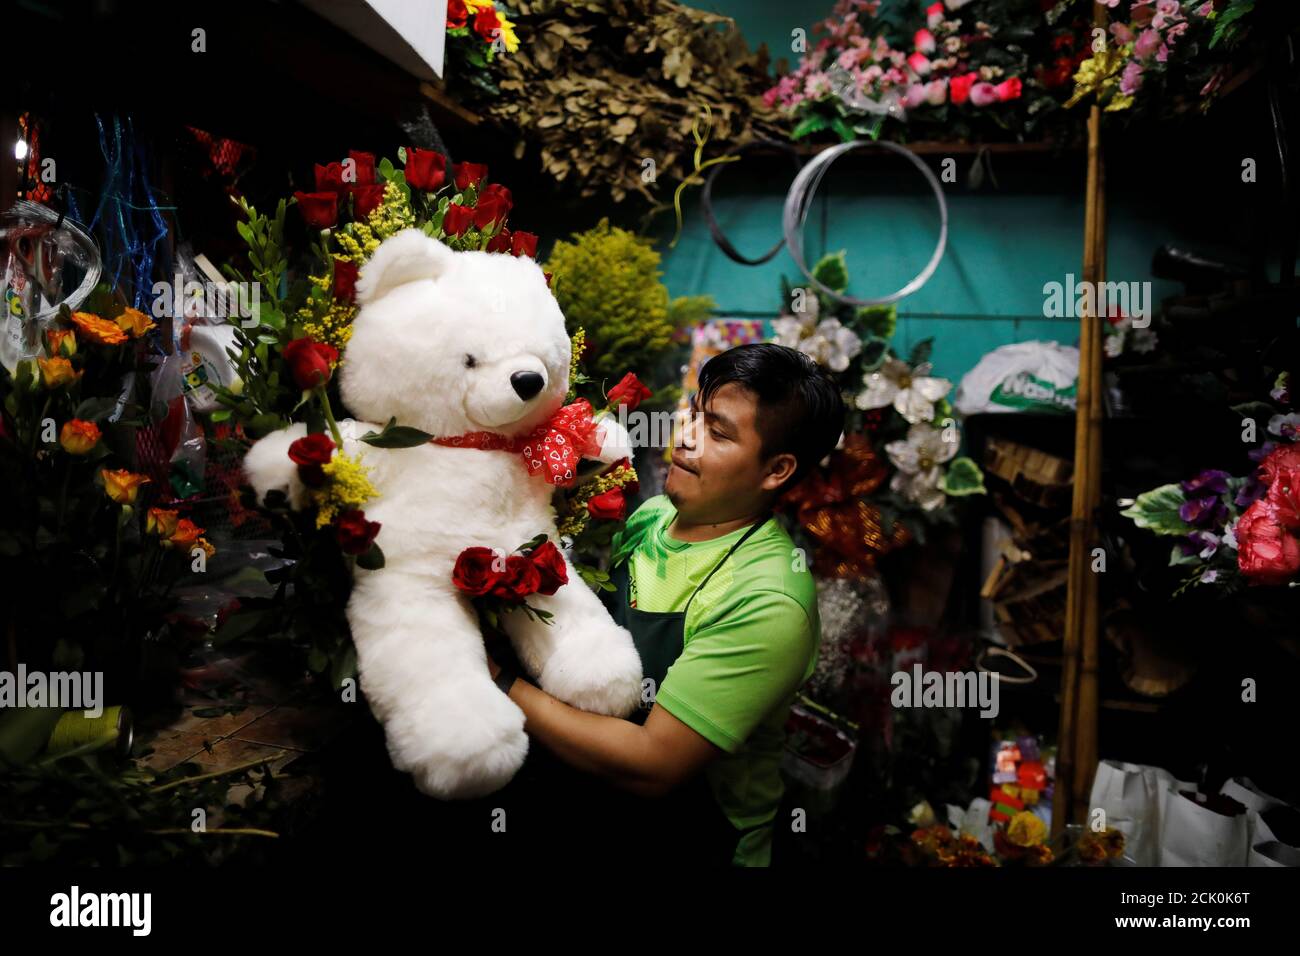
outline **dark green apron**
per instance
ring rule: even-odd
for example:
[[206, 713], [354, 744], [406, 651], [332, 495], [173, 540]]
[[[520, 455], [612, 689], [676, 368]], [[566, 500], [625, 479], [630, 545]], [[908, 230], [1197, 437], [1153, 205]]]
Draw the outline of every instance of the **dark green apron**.
[[[706, 773], [702, 771], [664, 797], [651, 800], [624, 795], [616, 800], [627, 817], [626, 826], [640, 833], [647, 846], [658, 847], [664, 859], [690, 860], [713, 865], [729, 865], [744, 831], [738, 830], [722, 812], [709, 786]], [[685, 620], [692, 602], [708, 582], [745, 541], [766, 523], [768, 515], [750, 527], [693, 591], [684, 609], [678, 612], [649, 612], [629, 606], [629, 579], [627, 558], [610, 575], [616, 587], [609, 609], [615, 621], [629, 630], [642, 662], [643, 679], [651, 680], [655, 693], [663, 684], [668, 671], [684, 649]], [[648, 699], [628, 719], [644, 724], [654, 701]]]

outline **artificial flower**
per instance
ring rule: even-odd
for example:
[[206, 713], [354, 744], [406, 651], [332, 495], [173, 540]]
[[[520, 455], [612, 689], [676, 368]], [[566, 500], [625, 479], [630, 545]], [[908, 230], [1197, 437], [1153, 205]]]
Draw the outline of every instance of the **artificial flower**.
[[914, 368], [900, 359], [889, 357], [878, 370], [866, 374], [864, 378], [865, 389], [857, 396], [856, 405], [860, 410], [870, 410], [891, 405], [911, 424], [930, 421], [935, 415], [934, 403], [946, 396], [952, 386], [949, 380], [930, 376], [932, 363], [922, 363]]
[[485, 164], [466, 162], [455, 164], [453, 168], [454, 178], [457, 189], [463, 192], [472, 186], [476, 186], [486, 178], [489, 169]]
[[539, 573], [539, 583], [536, 589], [538, 594], [553, 595], [559, 588], [568, 582], [567, 567], [563, 555], [549, 539], [533, 550], [528, 557]]
[[652, 395], [652, 391], [642, 383], [633, 372], [628, 372], [608, 393], [607, 398], [611, 406], [625, 406], [628, 412], [634, 411], [644, 399], [648, 398]]
[[1238, 568], [1243, 575], [1254, 582], [1269, 585], [1284, 585], [1300, 573], [1300, 537], [1285, 528], [1279, 519], [1277, 506], [1266, 496], [1251, 505], [1239, 519], [1234, 531], [1238, 547]]
[[473, 224], [474, 208], [452, 203], [447, 208], [442, 223], [442, 228], [447, 235], [459, 236], [466, 232]]
[[622, 521], [626, 514], [626, 501], [622, 488], [613, 488], [593, 496], [587, 502], [587, 509], [591, 517], [602, 520], [611, 520]]
[[334, 263], [334, 274], [332, 294], [335, 298], [343, 301], [352, 302], [355, 298], [355, 287], [359, 272], [359, 268], [356, 263], [346, 260], [335, 258]]
[[970, 102], [975, 106], [981, 108], [988, 106], [998, 101], [998, 95], [996, 87], [988, 82], [977, 82], [970, 88]]
[[[535, 258], [537, 253], [538, 236], [530, 232], [520, 230], [512, 233], [510, 239], [510, 250], [513, 256]], [[547, 274], [548, 288], [549, 286], [549, 274]]]
[[453, 584], [461, 591], [472, 597], [483, 596], [489, 592], [503, 575], [503, 571], [497, 569], [497, 553], [488, 548], [477, 546], [464, 549], [457, 557], [452, 573]]
[[504, 573], [497, 579], [488, 593], [492, 596], [513, 603], [522, 602], [524, 598], [537, 592], [541, 584], [541, 573], [529, 558], [519, 555], [509, 555], [506, 559]]
[[179, 514], [177, 510], [153, 507], [148, 510], [146, 518], [146, 533], [157, 535], [162, 538], [170, 538], [175, 532], [179, 519]]
[[944, 472], [942, 466], [956, 456], [958, 448], [956, 441], [945, 441], [943, 430], [924, 423], [910, 425], [906, 439], [887, 443], [884, 450], [897, 470], [891, 481], [891, 489], [918, 504], [925, 510], [933, 510], [943, 505], [946, 497], [940, 486]]
[[161, 542], [162, 546], [182, 550], [189, 550], [195, 546], [203, 533], [205, 529], [198, 526], [189, 518], [180, 518], [171, 535]]
[[376, 183], [376, 159], [374, 154], [367, 152], [349, 150], [348, 158], [353, 161], [354, 180], [350, 181], [356, 185], [368, 185]]
[[323, 468], [331, 459], [336, 446], [334, 442], [329, 436], [322, 433], [312, 433], [295, 440], [289, 445], [288, 456], [298, 467], [299, 476], [303, 483], [312, 487], [320, 487], [325, 481]]
[[368, 218], [373, 211], [382, 205], [386, 184], [366, 184], [352, 187], [350, 191], [353, 197], [355, 218], [364, 220]]
[[969, 72], [963, 75], [951, 77], [949, 86], [951, 101], [959, 105], [967, 101], [971, 90], [979, 75], [975, 72]]

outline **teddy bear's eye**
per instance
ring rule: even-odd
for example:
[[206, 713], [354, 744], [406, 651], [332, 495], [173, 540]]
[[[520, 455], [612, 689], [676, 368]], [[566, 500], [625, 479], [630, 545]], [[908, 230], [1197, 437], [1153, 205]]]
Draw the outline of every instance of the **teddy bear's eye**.
[[464, 367], [468, 369], [476, 368], [477, 363], [476, 358], [471, 354], [466, 354], [464, 361]]

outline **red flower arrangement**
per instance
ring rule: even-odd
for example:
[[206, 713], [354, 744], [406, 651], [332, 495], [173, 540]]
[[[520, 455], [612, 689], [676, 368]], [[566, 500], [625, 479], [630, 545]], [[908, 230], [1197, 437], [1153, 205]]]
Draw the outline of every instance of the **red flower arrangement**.
[[552, 617], [551, 613], [528, 605], [525, 599], [534, 594], [551, 595], [568, 582], [567, 567], [559, 549], [542, 534], [520, 546], [515, 552], [507, 555], [500, 550], [479, 546], [467, 548], [457, 558], [451, 576], [453, 584], [471, 599], [493, 627], [497, 627], [500, 613], [520, 609], [546, 623]]

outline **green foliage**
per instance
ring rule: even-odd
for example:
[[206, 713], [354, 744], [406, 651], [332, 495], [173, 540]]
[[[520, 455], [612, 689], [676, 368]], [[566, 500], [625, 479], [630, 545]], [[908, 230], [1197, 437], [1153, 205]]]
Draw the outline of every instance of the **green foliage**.
[[546, 265], [553, 274], [552, 285], [571, 334], [581, 327], [586, 332], [588, 347], [583, 361], [587, 375], [595, 381], [613, 385], [628, 371], [642, 371], [654, 365], [657, 359], [670, 348], [677, 322], [692, 322], [712, 308], [712, 301], [700, 296], [670, 301], [659, 270], [660, 256], [649, 241], [602, 220], [596, 227], [557, 243]]
[[812, 270], [812, 277], [826, 287], [837, 293], [842, 293], [848, 288], [849, 278], [845, 250], [823, 256], [814, 266]]
[[1185, 502], [1186, 498], [1179, 485], [1175, 483], [1161, 486], [1139, 495], [1133, 505], [1120, 513], [1134, 521], [1137, 526], [1164, 535], [1187, 535], [1193, 528], [1179, 516], [1179, 509]]

